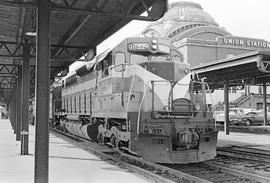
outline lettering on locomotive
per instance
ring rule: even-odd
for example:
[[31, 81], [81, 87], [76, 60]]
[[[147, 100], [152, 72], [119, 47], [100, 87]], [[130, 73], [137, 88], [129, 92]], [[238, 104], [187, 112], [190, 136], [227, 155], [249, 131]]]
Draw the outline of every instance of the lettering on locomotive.
[[128, 51], [132, 52], [145, 51], [149, 51], [150, 49], [150, 45], [147, 43], [129, 43], [128, 46]]

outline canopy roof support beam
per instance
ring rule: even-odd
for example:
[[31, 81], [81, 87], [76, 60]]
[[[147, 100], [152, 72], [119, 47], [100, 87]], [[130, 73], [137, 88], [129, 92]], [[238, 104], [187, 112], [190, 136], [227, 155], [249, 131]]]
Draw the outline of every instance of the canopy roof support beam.
[[[73, 14], [72, 13], [89, 15], [93, 15], [113, 17], [117, 17], [125, 19], [136, 20], [151, 21], [155, 21], [161, 18], [168, 9], [168, 0], [153, 0], [150, 5], [148, 0], [134, 0], [132, 4], [128, 8], [124, 3], [125, 1], [121, 2], [121, 1], [116, 0], [117, 4], [121, 11], [111, 12], [105, 11], [96, 5], [98, 1], [92, 1], [93, 4], [91, 8], [87, 9], [84, 7], [80, 7], [80, 8], [76, 6], [76, 2], [70, 4], [65, 0], [58, 0], [56, 3], [54, 0], [50, 0], [49, 5], [52, 11], [55, 11], [67, 13]], [[11, 6], [37, 7], [39, 5], [33, 1], [28, 1], [26, 2], [22, 0], [11, 1], [9, 0], [1, 0], [0, 5]], [[143, 10], [139, 14], [136, 10], [139, 8]], [[141, 14], [146, 11], [146, 16]]]
[[[90, 15], [80, 15], [77, 19], [70, 27], [62, 37], [59, 42], [60, 45], [66, 45], [81, 29], [86, 22], [87, 24], [88, 19], [92, 16]], [[63, 47], [56, 47], [52, 53], [56, 58], [63, 49]], [[86, 6], [87, 9], [95, 7], [96, 9], [96, 1], [89, 1], [89, 2]], [[102, 10], [107, 3], [107, 1], [104, 1], [100, 7]], [[75, 3], [73, 3], [70, 7], [74, 6]], [[94, 2], [94, 7], [93, 5]], [[68, 4], [67, 6], [69, 6]]]
[[[71, 62], [78, 61], [89, 61], [89, 59], [87, 59], [87, 50], [91, 49], [95, 52], [96, 48], [88, 47], [72, 46], [64, 44], [53, 44], [52, 46], [51, 44], [52, 51], [51, 49], [52, 52], [50, 60], [54, 62], [61, 61]], [[23, 59], [23, 47], [26, 43], [17, 44], [19, 43], [14, 42], [0, 41], [0, 58], [7, 59], [16, 59], [18, 63], [19, 62]], [[36, 48], [34, 44], [27, 44], [28, 45], [29, 45], [31, 50], [30, 52], [32, 53], [30, 57], [35, 60]], [[82, 58], [76, 57], [74, 57], [71, 53], [76, 51], [79, 51]], [[62, 50], [56, 53], [54, 50]], [[65, 40], [63, 43], [67, 43]]]

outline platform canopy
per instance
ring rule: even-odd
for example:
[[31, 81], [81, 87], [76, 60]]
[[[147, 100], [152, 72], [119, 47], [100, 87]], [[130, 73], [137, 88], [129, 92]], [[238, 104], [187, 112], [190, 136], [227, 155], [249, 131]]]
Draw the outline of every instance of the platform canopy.
[[227, 58], [203, 64], [196, 66], [191, 69], [199, 78], [206, 78], [207, 83], [209, 83], [212, 89], [223, 88], [225, 80], [228, 80], [229, 86], [234, 87], [239, 87], [239, 89], [243, 89], [242, 85], [243, 86], [248, 84], [251, 85], [259, 85], [265, 82], [269, 85], [270, 75], [270, 52], [253, 51], [255, 52], [251, 52], [235, 56], [231, 56]]
[[[96, 46], [132, 20], [155, 21], [162, 17], [167, 10], [167, 0], [50, 0], [51, 16], [50, 22], [51, 28], [51, 35], [50, 39], [51, 45], [51, 79], [61, 72], [64, 74], [72, 63], [79, 60], [88, 61], [92, 59], [96, 53]], [[0, 3], [0, 97], [7, 99], [14, 86], [19, 65], [22, 65], [23, 51], [23, 46], [27, 44], [30, 46], [31, 54], [30, 68], [31, 78], [31, 88], [34, 89], [35, 77], [36, 38], [36, 30], [37, 0], [1, 0]]]

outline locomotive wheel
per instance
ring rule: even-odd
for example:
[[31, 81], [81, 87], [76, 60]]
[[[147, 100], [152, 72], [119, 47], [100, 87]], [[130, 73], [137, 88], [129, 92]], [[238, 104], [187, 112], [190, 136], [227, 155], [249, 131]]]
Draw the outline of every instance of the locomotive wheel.
[[102, 133], [99, 133], [97, 136], [98, 143], [104, 143], [104, 137]]
[[116, 138], [115, 135], [112, 135], [110, 139], [110, 143], [111, 143], [113, 147], [118, 148], [118, 143]]

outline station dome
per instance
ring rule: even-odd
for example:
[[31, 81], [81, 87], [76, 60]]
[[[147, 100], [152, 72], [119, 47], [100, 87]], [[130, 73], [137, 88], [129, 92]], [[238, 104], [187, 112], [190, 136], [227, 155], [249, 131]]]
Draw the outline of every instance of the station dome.
[[149, 25], [143, 32], [144, 35], [148, 37], [156, 37], [171, 38], [179, 40], [179, 39], [183, 39], [187, 37], [192, 37], [197, 39], [201, 39], [214, 40], [218, 36], [222, 36], [231, 34], [224, 29], [219, 27], [218, 23], [206, 12], [203, 9], [200, 4], [184, 1], [180, 1], [170, 4], [168, 11], [163, 18]]
[[202, 9], [201, 5], [198, 4], [193, 2], [179, 1], [181, 2], [176, 2], [171, 4], [167, 13], [164, 17], [162, 21], [168, 22], [166, 21], [193, 22], [198, 22], [205, 23], [211, 25], [218, 26], [218, 25], [212, 17], [206, 12]]

